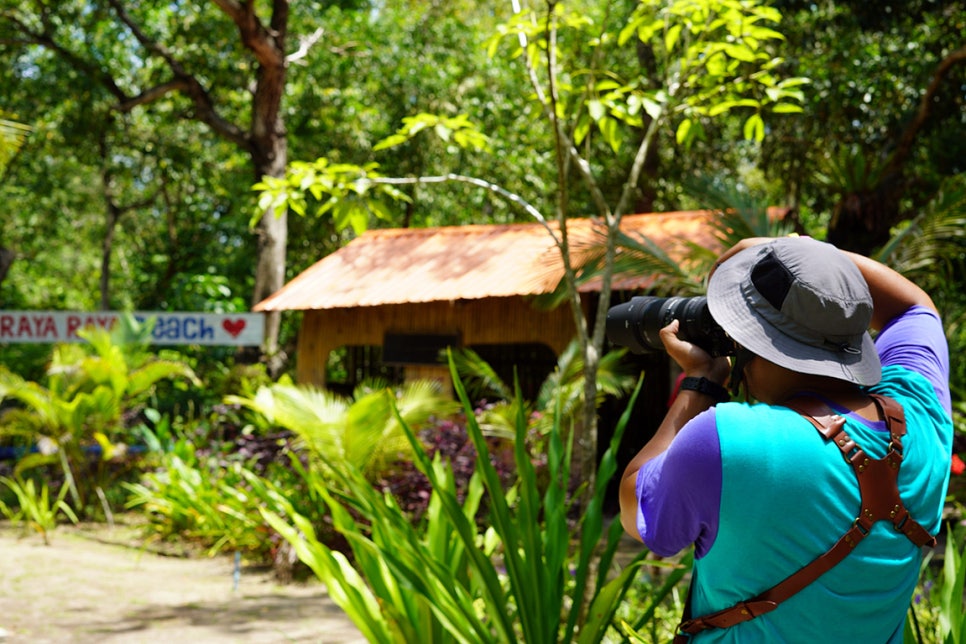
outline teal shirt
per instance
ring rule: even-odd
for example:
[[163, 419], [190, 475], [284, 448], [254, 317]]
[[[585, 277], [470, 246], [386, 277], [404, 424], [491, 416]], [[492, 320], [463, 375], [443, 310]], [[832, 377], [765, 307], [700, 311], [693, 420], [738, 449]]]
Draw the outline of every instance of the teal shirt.
[[[795, 572], [832, 546], [849, 528], [859, 511], [859, 490], [855, 475], [836, 446], [824, 441], [813, 426], [794, 411], [778, 406], [726, 403], [714, 410], [721, 456], [721, 521], [710, 549], [696, 562], [691, 614], [701, 616], [749, 599]], [[693, 639], [700, 642], [843, 642], [901, 642], [904, 618], [920, 572], [922, 551], [886, 522], [880, 522], [844, 561], [772, 612], [728, 629], [704, 631]], [[927, 379], [903, 367], [887, 366], [873, 391], [895, 398], [904, 408], [907, 425], [899, 482], [900, 494], [912, 516], [934, 535], [938, 531], [948, 482], [952, 429], [950, 417]], [[846, 430], [866, 452], [878, 459], [886, 453], [889, 438], [883, 423], [873, 423], [849, 414]], [[838, 611], [841, 595], [847, 596], [848, 610]]]

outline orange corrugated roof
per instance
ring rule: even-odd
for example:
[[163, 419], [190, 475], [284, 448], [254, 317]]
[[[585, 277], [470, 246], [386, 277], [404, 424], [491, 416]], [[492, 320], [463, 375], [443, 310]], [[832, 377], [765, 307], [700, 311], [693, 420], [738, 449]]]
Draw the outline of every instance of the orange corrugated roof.
[[[367, 231], [344, 247], [312, 265], [278, 291], [255, 306], [254, 311], [309, 310], [347, 308], [391, 304], [463, 300], [548, 293], [555, 288], [563, 274], [562, 262], [547, 230], [538, 223], [496, 225], [472, 225], [416, 229], [388, 229]], [[663, 248], [673, 257], [683, 255], [683, 242], [688, 241], [711, 247], [718, 245], [708, 223], [712, 214], [705, 211], [678, 212], [624, 216], [621, 222], [623, 230], [645, 235]], [[567, 228], [575, 249], [592, 237], [595, 224], [589, 219], [571, 219]], [[650, 276], [621, 278], [620, 288], [628, 289], [645, 287], [651, 280]]]

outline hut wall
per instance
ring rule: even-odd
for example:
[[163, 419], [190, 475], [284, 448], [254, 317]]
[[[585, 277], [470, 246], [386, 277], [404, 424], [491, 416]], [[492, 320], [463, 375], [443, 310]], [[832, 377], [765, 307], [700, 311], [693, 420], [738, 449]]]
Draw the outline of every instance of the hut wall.
[[382, 346], [385, 333], [440, 334], [459, 334], [462, 346], [491, 344], [542, 343], [559, 355], [576, 334], [569, 307], [564, 306], [548, 311], [535, 310], [524, 296], [448, 302], [432, 302], [338, 309], [305, 311], [300, 329], [298, 348], [297, 378], [300, 382], [325, 385], [326, 364], [330, 351], [342, 346], [367, 345]]

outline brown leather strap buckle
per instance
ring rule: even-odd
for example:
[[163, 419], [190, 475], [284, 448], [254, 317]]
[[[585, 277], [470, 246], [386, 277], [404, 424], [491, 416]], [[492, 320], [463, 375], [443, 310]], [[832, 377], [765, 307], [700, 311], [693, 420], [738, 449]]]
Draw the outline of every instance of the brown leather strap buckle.
[[678, 630], [692, 635], [711, 628], [727, 628], [752, 619], [772, 611], [779, 605], [776, 601], [756, 599], [740, 602], [726, 609], [694, 619], [687, 620], [679, 625]]

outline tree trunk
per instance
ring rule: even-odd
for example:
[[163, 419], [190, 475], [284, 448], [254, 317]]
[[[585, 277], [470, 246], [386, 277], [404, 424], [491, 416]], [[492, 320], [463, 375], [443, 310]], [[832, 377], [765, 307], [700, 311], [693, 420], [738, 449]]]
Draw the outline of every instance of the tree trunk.
[[[281, 108], [286, 79], [286, 42], [289, 18], [290, 0], [272, 0], [269, 21], [265, 24], [256, 12], [256, 3], [233, 0], [212, 0], [236, 24], [242, 45], [253, 54], [257, 62], [250, 123], [247, 133], [239, 126], [224, 119], [217, 110], [212, 96], [199, 80], [182, 67], [178, 61], [165, 55], [174, 79], [132, 98], [123, 97], [119, 107], [124, 111], [148, 102], [171, 91], [181, 91], [193, 101], [195, 109], [193, 118], [207, 124], [214, 132], [245, 150], [253, 161], [254, 180], [259, 181], [266, 176], [283, 177], [287, 166], [287, 140]], [[284, 286], [287, 237], [287, 213], [265, 212], [257, 227], [258, 247], [255, 271], [255, 285], [252, 298], [255, 304]], [[285, 356], [278, 355], [279, 313], [272, 313], [267, 316], [262, 349], [263, 357], [274, 375], [280, 368]], [[111, 0], [111, 4], [150, 51], [166, 53], [157, 44], [148, 40], [127, 15], [120, 0]]]
[[[273, 210], [264, 214], [258, 226], [258, 249], [253, 298], [253, 305], [274, 293], [284, 285], [286, 260], [287, 232], [287, 212], [276, 214]], [[264, 339], [262, 348], [269, 371], [273, 375], [281, 369], [285, 356], [280, 355], [278, 341], [281, 318], [279, 312], [266, 313]]]
[[15, 254], [11, 249], [4, 247], [0, 247], [0, 284], [1, 286], [15, 258]]
[[903, 180], [901, 174], [880, 180], [870, 189], [853, 191], [843, 196], [836, 205], [827, 231], [827, 241], [842, 249], [868, 255], [888, 241], [892, 225], [901, 218], [898, 203], [903, 191]]
[[[287, 164], [287, 139], [281, 107], [286, 78], [286, 64], [285, 46], [289, 2], [282, 0], [274, 0], [270, 29], [267, 33], [255, 20], [247, 22], [235, 16], [244, 44], [255, 53], [259, 61], [253, 103], [251, 127], [252, 153], [256, 182], [266, 176], [284, 177]], [[287, 239], [287, 212], [269, 211], [264, 213], [258, 225], [258, 255], [253, 296], [253, 304], [264, 299], [283, 287], [285, 278]], [[270, 374], [274, 377], [284, 364], [285, 358], [279, 351], [278, 340], [280, 325], [280, 312], [266, 313], [263, 353]]]
[[108, 201], [107, 208], [107, 216], [106, 227], [102, 244], [101, 270], [99, 290], [100, 290], [100, 310], [110, 310], [110, 272], [111, 258], [116, 227], [120, 216], [117, 208], [112, 202]]

